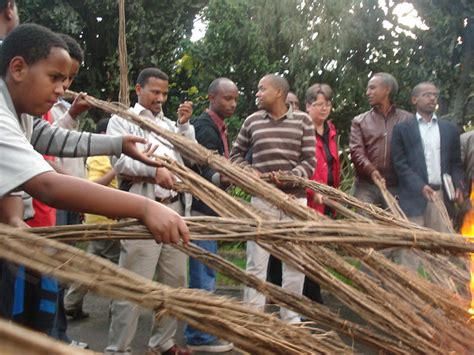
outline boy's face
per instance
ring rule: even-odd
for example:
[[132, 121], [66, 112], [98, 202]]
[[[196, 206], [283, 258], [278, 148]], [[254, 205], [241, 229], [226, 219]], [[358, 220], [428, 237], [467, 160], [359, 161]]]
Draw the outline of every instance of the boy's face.
[[80, 63], [75, 59], [71, 58], [71, 65], [68, 77], [66, 79], [64, 82], [64, 90], [68, 90], [74, 81], [74, 80], [78, 74], [80, 66]]
[[49, 56], [45, 59], [40, 60], [31, 65], [27, 64], [22, 57], [14, 57], [10, 63], [9, 74], [10, 78], [13, 83], [15, 88], [12, 94], [12, 100], [16, 109], [18, 114], [27, 113], [36, 116], [40, 116], [47, 112], [56, 102], [60, 96], [64, 94], [64, 82], [69, 74], [71, 65], [71, 59], [67, 51], [61, 48], [53, 47], [50, 52]]

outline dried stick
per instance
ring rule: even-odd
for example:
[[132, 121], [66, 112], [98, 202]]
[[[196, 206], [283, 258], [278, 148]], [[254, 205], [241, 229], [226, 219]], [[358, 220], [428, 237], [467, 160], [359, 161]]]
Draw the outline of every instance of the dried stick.
[[[109, 112], [117, 114], [132, 121], [146, 129], [164, 137], [185, 157], [202, 165], [208, 165], [224, 175], [228, 176], [231, 181], [253, 195], [261, 197], [273, 204], [294, 218], [302, 220], [318, 220], [323, 218], [311, 210], [296, 203], [292, 197], [286, 195], [274, 187], [258, 179], [247, 171], [229, 163], [222, 157], [217, 155], [179, 135], [161, 129], [152, 123], [144, 120], [138, 116], [124, 110], [116, 105], [100, 101], [92, 98], [87, 98], [91, 105], [101, 108]], [[419, 343], [420, 336], [427, 340], [422, 342], [427, 352], [439, 352], [439, 340], [428, 336], [424, 328], [405, 322], [405, 329], [400, 329], [406, 337], [410, 338], [413, 343]], [[373, 215], [380, 221], [389, 224], [398, 223], [400, 227], [410, 225], [405, 221], [400, 221], [392, 215], [382, 210], [382, 213], [371, 211]], [[379, 305], [387, 312], [398, 318], [403, 318], [407, 311], [402, 308], [397, 308], [397, 304], [386, 306], [385, 301], [379, 300]], [[327, 257], [334, 264], [339, 265], [342, 260], [336, 255], [327, 253]], [[391, 318], [378, 318], [377, 324], [383, 329], [387, 329], [384, 325], [388, 320], [390, 324]], [[370, 296], [377, 298], [377, 293], [381, 288], [375, 285]], [[362, 280], [367, 277], [362, 273], [356, 270], [357, 277]], [[367, 298], [363, 293], [359, 293], [350, 297], [358, 297]], [[290, 258], [294, 258], [296, 262], [300, 255], [286, 256]], [[434, 297], [439, 297], [439, 293], [435, 293]], [[415, 296], [412, 302], [418, 302]], [[438, 345], [431, 344], [434, 340]], [[427, 323], [425, 328], [431, 328]], [[419, 228], [413, 224], [412, 228]], [[321, 252], [330, 252], [325, 249]], [[291, 243], [286, 247], [291, 248]], [[328, 273], [324, 269], [322, 273]], [[378, 313], [376, 317], [382, 317]], [[373, 208], [370, 206], [362, 206], [364, 207]], [[410, 319], [408, 314], [406, 319]]]
[[125, 0], [119, 0], [118, 4], [119, 6], [119, 32], [118, 41], [119, 57], [120, 79], [119, 102], [128, 107], [130, 103], [129, 93], [128, 72], [128, 60], [126, 40], [126, 30], [125, 7]]
[[434, 197], [433, 201], [435, 206], [439, 213], [441, 219], [443, 223], [447, 227], [449, 232], [451, 233], [455, 233], [455, 231], [445, 205], [444, 204], [444, 203], [439, 196], [439, 195], [435, 194]]
[[226, 297], [217, 297], [204, 291], [191, 289], [174, 289], [149, 280], [117, 266], [109, 261], [88, 254], [74, 247], [48, 239], [40, 238], [16, 229], [0, 226], [0, 257], [12, 262], [21, 264], [40, 273], [53, 276], [68, 284], [80, 284], [101, 295], [114, 299], [121, 299], [130, 301], [161, 314], [168, 314], [186, 322], [196, 328], [233, 342], [240, 348], [253, 353], [264, 354], [272, 353], [307, 354], [316, 352], [331, 353], [335, 352], [348, 353], [347, 347], [341, 343], [335, 345], [337, 341], [333, 334], [328, 335], [331, 341], [326, 341], [326, 336], [313, 336], [305, 329], [286, 324], [272, 316], [252, 310]]
[[18, 354], [41, 355], [57, 354], [58, 355], [87, 355], [98, 354], [92, 351], [72, 347], [51, 338], [42, 333], [39, 333], [5, 320], [0, 319], [0, 354]]
[[[474, 244], [464, 238], [460, 238], [456, 235], [426, 231], [413, 231], [406, 229], [346, 220], [330, 220], [323, 222], [299, 221], [280, 221], [266, 220], [260, 222], [252, 219], [226, 218], [206, 216], [186, 217], [185, 219], [193, 240], [215, 240], [235, 242], [253, 241], [280, 245], [286, 242], [296, 242], [302, 246], [306, 243], [330, 247], [349, 245], [347, 246], [378, 248], [399, 247], [424, 250], [445, 254], [461, 255], [474, 252]], [[151, 235], [147, 229], [136, 222], [123, 222], [114, 224], [94, 224], [35, 228], [26, 230], [32, 233], [64, 241], [87, 241], [109, 239], [152, 239]]]
[[390, 210], [394, 215], [400, 219], [404, 220], [408, 220], [408, 218], [400, 207], [397, 201], [387, 188], [385, 182], [385, 180], [383, 179], [376, 178], [374, 181], [377, 186], [379, 189]]

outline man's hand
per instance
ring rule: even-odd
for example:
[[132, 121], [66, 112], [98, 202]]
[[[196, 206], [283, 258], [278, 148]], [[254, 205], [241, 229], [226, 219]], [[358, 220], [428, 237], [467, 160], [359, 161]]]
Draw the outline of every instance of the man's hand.
[[192, 115], [193, 111], [193, 106], [191, 101], [184, 101], [186, 102], [180, 104], [177, 111], [178, 115], [178, 123], [180, 124], [184, 124], [188, 122]]
[[434, 201], [435, 196], [436, 192], [428, 185], [425, 185], [422, 190], [422, 193], [425, 198], [429, 201]]
[[382, 181], [384, 180], [382, 176], [378, 170], [374, 170], [371, 174], [371, 177], [374, 182], [377, 180], [382, 180]]
[[81, 92], [76, 96], [76, 97], [71, 106], [69, 109], [69, 113], [74, 119], [82, 113], [90, 109], [91, 105], [86, 101], [87, 93]]
[[226, 187], [230, 185], [231, 183], [231, 182], [228, 177], [222, 174], [220, 174], [220, 182], [221, 186]]
[[284, 185], [284, 183], [279, 180], [278, 177], [278, 172], [271, 172], [270, 175], [270, 181], [277, 186], [281, 186], [280, 187]]
[[313, 202], [317, 204], [321, 204], [320, 205], [324, 204], [323, 198], [324, 196], [322, 194], [315, 192], [313, 196]]
[[457, 188], [455, 192], [455, 200], [458, 205], [462, 205], [464, 201], [464, 197], [462, 189], [458, 188]]
[[178, 243], [180, 236], [185, 245], [189, 244], [190, 237], [188, 228], [181, 216], [180, 216], [175, 212], [167, 207], [152, 200], [146, 199], [145, 206], [145, 210], [141, 221], [143, 222], [153, 235], [157, 243]]
[[146, 144], [147, 142], [145, 138], [129, 135], [124, 135], [122, 139], [122, 153], [136, 160], [140, 161], [145, 164], [156, 167], [161, 167], [162, 165], [160, 161], [150, 158], [150, 156], [154, 151], [157, 147], [153, 147], [145, 148], [144, 153], [137, 148], [136, 143]]
[[156, 168], [155, 183], [156, 184], [166, 189], [172, 189], [173, 186], [176, 180], [175, 176], [166, 168], [164, 167]]

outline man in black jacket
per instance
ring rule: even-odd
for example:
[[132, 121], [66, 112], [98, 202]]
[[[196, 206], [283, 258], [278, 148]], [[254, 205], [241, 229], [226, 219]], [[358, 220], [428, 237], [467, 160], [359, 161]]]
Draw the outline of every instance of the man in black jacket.
[[[223, 119], [230, 117], [235, 111], [239, 93], [236, 85], [229, 78], [217, 78], [208, 87], [209, 109], [190, 121], [194, 126], [196, 139], [198, 143], [211, 150], [216, 151], [227, 158], [229, 157], [229, 147], [226, 126]], [[233, 344], [206, 333], [196, 330], [188, 325], [185, 330], [185, 335], [188, 347], [194, 351], [213, 352], [224, 352], [233, 349]], [[189, 262], [190, 270], [189, 287], [204, 289], [210, 291], [215, 291], [215, 271], [191, 257]], [[217, 186], [224, 188], [228, 186], [229, 182], [227, 178], [208, 166], [200, 166], [196, 168], [199, 174]], [[213, 210], [197, 198], [193, 197], [192, 209], [191, 213], [195, 216], [206, 215], [216, 216]], [[193, 241], [199, 246], [213, 253], [217, 253], [217, 241]]]

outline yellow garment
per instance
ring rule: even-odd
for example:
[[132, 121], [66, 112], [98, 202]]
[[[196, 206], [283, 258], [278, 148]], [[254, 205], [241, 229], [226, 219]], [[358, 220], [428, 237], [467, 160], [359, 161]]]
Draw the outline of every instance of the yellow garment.
[[[93, 157], [89, 157], [86, 162], [87, 176], [87, 180], [92, 181], [96, 180], [102, 177], [112, 169], [109, 157], [107, 156], [95, 156]], [[84, 222], [87, 224], [104, 223], [114, 223], [117, 221], [103, 216], [90, 214], [85, 214], [85, 218]], [[116, 189], [118, 186], [117, 180], [115, 177], [108, 186]]]

